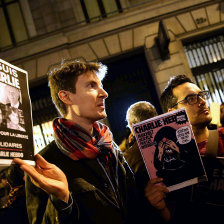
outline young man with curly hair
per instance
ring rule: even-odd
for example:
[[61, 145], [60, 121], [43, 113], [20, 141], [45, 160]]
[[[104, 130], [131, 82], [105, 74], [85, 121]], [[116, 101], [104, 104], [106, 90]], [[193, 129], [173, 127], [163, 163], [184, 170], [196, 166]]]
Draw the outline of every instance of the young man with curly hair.
[[108, 96], [107, 92], [104, 90], [101, 82], [106, 72], [106, 66], [98, 63], [83, 61], [73, 61], [63, 63], [49, 73], [49, 82], [52, 99], [62, 116], [61, 118], [55, 118], [53, 122], [54, 136], [54, 141], [52, 142], [36, 156], [36, 167], [32, 167], [28, 165], [23, 161], [19, 159], [14, 159], [30, 177], [26, 177], [26, 186], [28, 214], [30, 223], [108, 223], [133, 223], [141, 217], [138, 212], [139, 207], [135, 195], [135, 186], [133, 174], [121, 153], [118, 147], [112, 139], [112, 135], [108, 127], [98, 121], [106, 117], [105, 106], [105, 100]]

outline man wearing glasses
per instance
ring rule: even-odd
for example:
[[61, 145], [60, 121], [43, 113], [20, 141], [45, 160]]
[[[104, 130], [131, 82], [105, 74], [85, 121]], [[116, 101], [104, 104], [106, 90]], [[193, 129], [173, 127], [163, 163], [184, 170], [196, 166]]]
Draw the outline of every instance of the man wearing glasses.
[[[166, 112], [182, 108], [185, 108], [194, 133], [200, 154], [205, 156], [206, 152], [206, 146], [208, 142], [209, 133], [208, 126], [212, 119], [207, 102], [210, 96], [207, 90], [203, 91], [188, 77], [185, 75], [179, 75], [171, 78], [161, 95], [160, 99], [164, 112]], [[163, 182], [159, 177], [154, 179], [151, 179], [147, 186], [147, 197], [151, 204], [158, 210], [167, 208], [170, 212], [165, 219], [171, 219], [173, 223], [188, 223], [200, 221], [200, 223], [207, 222], [208, 220], [212, 220], [216, 218], [221, 214], [219, 208], [215, 207], [211, 209], [204, 203], [198, 204], [192, 201], [191, 198], [193, 194], [192, 187], [186, 187], [167, 194], [165, 189], [160, 187], [158, 184]], [[219, 134], [217, 156], [224, 156], [224, 128], [219, 128], [218, 133]]]
[[[185, 75], [177, 75], [179, 76], [172, 77], [163, 92], [160, 98], [161, 102], [164, 112], [175, 110], [181, 108], [185, 108], [187, 113], [198, 145], [199, 151], [201, 155], [205, 155], [206, 151], [206, 147], [208, 140], [209, 134], [208, 125], [212, 119], [207, 102], [210, 96], [209, 91], [202, 91], [190, 78]], [[224, 156], [224, 130], [222, 127], [219, 131], [219, 141], [218, 145], [217, 156]]]

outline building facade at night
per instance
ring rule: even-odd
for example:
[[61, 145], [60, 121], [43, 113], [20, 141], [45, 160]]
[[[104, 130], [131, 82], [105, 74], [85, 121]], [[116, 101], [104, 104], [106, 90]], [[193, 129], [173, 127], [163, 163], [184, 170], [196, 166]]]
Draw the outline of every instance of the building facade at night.
[[126, 127], [125, 114], [129, 105], [140, 100], [147, 100], [154, 104], [158, 112], [162, 113], [159, 101], [159, 96], [171, 76], [185, 73], [195, 80], [202, 89], [209, 89], [211, 93], [211, 100], [220, 103], [224, 101], [223, 89], [224, 85], [224, 1], [218, 0], [84, 0], [0, 0], [0, 26], [1, 30], [0, 41], [0, 58], [28, 71], [33, 114], [34, 130], [36, 134], [36, 147], [41, 148], [52, 139], [50, 123], [57, 114], [56, 110], [50, 98], [46, 74], [50, 67], [64, 59], [71, 59], [83, 57], [89, 60], [100, 61], [108, 66], [108, 74], [103, 84], [110, 97], [106, 100], [108, 119], [104, 122], [109, 125], [114, 135], [115, 140], [119, 144], [124, 136]]

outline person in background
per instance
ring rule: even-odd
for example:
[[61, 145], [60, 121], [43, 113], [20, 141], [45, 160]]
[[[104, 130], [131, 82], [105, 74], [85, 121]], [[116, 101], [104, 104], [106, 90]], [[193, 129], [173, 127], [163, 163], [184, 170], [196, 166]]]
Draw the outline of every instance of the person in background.
[[220, 119], [221, 127], [224, 127], [224, 101], [220, 106]]
[[[206, 155], [206, 146], [208, 142], [209, 133], [208, 126], [212, 119], [210, 113], [209, 108], [206, 101], [209, 97], [209, 91], [205, 90], [206, 91], [201, 90], [190, 78], [185, 75], [179, 75], [171, 78], [160, 97], [162, 107], [164, 112], [172, 111], [181, 108], [185, 108], [194, 133], [194, 134], [198, 147], [200, 155]], [[208, 221], [217, 218], [220, 210], [218, 207], [212, 209], [202, 202], [200, 206], [192, 201], [193, 187], [186, 187], [176, 191], [167, 194], [164, 188], [163, 189], [157, 184], [163, 181], [161, 178], [155, 178], [148, 183], [146, 188], [147, 192], [146, 195], [152, 206], [159, 210], [165, 206], [169, 212], [170, 221], [173, 223], [188, 223], [192, 221]], [[219, 136], [217, 140], [218, 141], [217, 155], [223, 157], [224, 155], [224, 128], [220, 128], [218, 131]], [[217, 212], [213, 214], [212, 210]], [[155, 197], [156, 194], [159, 197]]]
[[141, 153], [140, 153], [136, 139], [134, 135], [134, 131], [133, 130], [132, 125], [158, 115], [156, 110], [154, 106], [150, 103], [146, 101], [138, 101], [130, 106], [127, 111], [126, 114], [126, 120], [131, 133], [130, 134], [128, 138], [129, 146], [129, 147], [124, 153], [124, 155], [129, 165], [135, 174], [136, 175], [138, 176], [138, 172], [142, 172], [142, 170], [146, 171], [144, 163], [142, 159]]
[[3, 200], [0, 200], [0, 219], [2, 224], [7, 223], [11, 224], [15, 223], [22, 224], [28, 224], [28, 219], [26, 207], [25, 185], [24, 178], [24, 173], [19, 167], [19, 166], [12, 165], [10, 166], [4, 170], [4, 183], [5, 193]]
[[0, 209], [2, 209], [4, 205], [5, 204], [7, 203], [9, 190], [10, 190], [9, 185], [8, 186], [6, 175], [7, 177], [7, 168], [3, 169], [0, 172]]
[[120, 150], [124, 153], [129, 147], [129, 139], [130, 133], [131, 133], [129, 128], [127, 127], [126, 126], [125, 134], [123, 139], [119, 145]]
[[54, 139], [51, 143], [36, 156], [36, 167], [32, 167], [19, 158], [14, 159], [14, 162], [19, 164], [21, 168], [31, 177], [26, 177], [26, 184], [27, 206], [30, 223], [98, 223], [116, 224], [123, 223], [136, 223], [142, 217], [137, 198], [133, 174], [122, 154], [118, 147], [112, 139], [112, 135], [108, 127], [97, 121], [106, 117], [105, 106], [105, 100], [108, 96], [107, 92], [104, 90], [101, 82], [106, 72], [106, 67], [100, 63], [90, 62], [83, 60], [77, 60], [73, 61], [66, 61], [57, 67], [52, 69], [49, 74], [49, 82], [52, 98], [57, 108], [62, 115], [62, 118], [57, 118], [53, 121]]
[[[139, 196], [141, 200], [141, 209], [143, 212], [144, 216], [143, 216], [145, 220], [150, 220], [151, 223], [163, 223], [169, 220], [167, 216], [167, 208], [158, 210], [151, 206], [149, 202], [145, 196], [145, 188], [149, 180], [149, 176], [147, 171], [140, 151], [133, 131], [132, 125], [156, 116], [158, 115], [156, 110], [154, 106], [150, 102], [144, 101], [138, 101], [129, 107], [126, 113], [126, 119], [129, 128], [131, 132], [128, 139], [128, 145], [129, 147], [125, 150], [124, 155], [129, 165], [134, 173]], [[148, 215], [148, 211], [152, 211], [150, 217]]]

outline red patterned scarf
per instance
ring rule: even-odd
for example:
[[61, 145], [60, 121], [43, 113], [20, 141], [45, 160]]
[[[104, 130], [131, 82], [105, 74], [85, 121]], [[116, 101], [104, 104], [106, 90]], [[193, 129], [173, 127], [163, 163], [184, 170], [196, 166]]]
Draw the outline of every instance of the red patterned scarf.
[[111, 156], [112, 148], [112, 135], [107, 126], [99, 122], [95, 122], [93, 126], [94, 132], [94, 137], [91, 136], [87, 131], [77, 124], [69, 121], [63, 118], [56, 118], [53, 122], [53, 126], [55, 137], [56, 143], [62, 152], [63, 153], [68, 156], [74, 160], [85, 159], [83, 158], [93, 159], [97, 157], [98, 155], [106, 152], [106, 157], [107, 161]]

